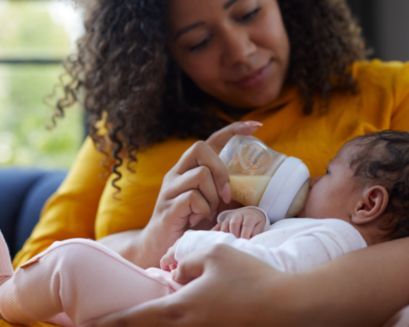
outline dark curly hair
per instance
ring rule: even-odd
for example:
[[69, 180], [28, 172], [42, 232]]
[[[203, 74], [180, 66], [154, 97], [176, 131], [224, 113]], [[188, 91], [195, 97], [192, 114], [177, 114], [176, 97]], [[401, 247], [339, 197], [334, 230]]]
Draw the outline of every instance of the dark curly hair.
[[[186, 137], [205, 138], [217, 129], [227, 124], [215, 111], [214, 101], [195, 86], [188, 76], [184, 75], [172, 59], [166, 46], [167, 30], [167, 0], [94, 0], [82, 1], [86, 7], [85, 34], [78, 42], [78, 51], [66, 59], [64, 66], [69, 78], [67, 82], [61, 82], [65, 94], [58, 100], [53, 120], [64, 115], [64, 109], [80, 101], [87, 113], [87, 125], [90, 135], [99, 149], [114, 159], [112, 170], [116, 177], [113, 182], [114, 186], [121, 177], [119, 169], [126, 158], [131, 163], [136, 161], [136, 151], [172, 136], [182, 138]], [[318, 95], [322, 99], [329, 99], [334, 92], [353, 92], [357, 90], [351, 72], [352, 62], [365, 57], [366, 51], [360, 32], [344, 0], [278, 0], [291, 44], [291, 56], [287, 83], [297, 86], [303, 99], [305, 115], [313, 111], [313, 98]], [[102, 135], [96, 122], [103, 122], [107, 131], [107, 135]]]
[[355, 175], [360, 178], [365, 182], [378, 184], [383, 186], [387, 189], [389, 196], [389, 201], [382, 218], [380, 222], [380, 227], [388, 232], [388, 237], [394, 239], [409, 236], [409, 133], [396, 131], [383, 131], [358, 137], [349, 143], [358, 146], [359, 150], [355, 151], [350, 163]]

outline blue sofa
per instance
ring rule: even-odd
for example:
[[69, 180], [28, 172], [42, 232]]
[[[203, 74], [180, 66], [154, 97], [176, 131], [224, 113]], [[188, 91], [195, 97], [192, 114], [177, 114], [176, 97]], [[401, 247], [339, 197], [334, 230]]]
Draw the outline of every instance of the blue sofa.
[[25, 168], [0, 168], [0, 228], [7, 242], [12, 256], [20, 249], [37, 222], [42, 208], [45, 202], [54, 192], [58, 187], [66, 175], [66, 171], [54, 170], [45, 170]]

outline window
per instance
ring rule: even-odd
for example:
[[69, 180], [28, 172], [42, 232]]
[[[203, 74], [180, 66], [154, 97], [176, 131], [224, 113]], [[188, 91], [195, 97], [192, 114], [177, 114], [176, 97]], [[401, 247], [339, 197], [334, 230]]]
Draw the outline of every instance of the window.
[[62, 59], [73, 50], [75, 41], [81, 32], [81, 23], [80, 16], [69, 2], [58, 0], [1, 0], [0, 5], [0, 20], [1, 24], [0, 37], [0, 166], [18, 165], [23, 166], [35, 166], [45, 168], [67, 168], [74, 158], [83, 137], [83, 124], [82, 113], [79, 108], [70, 108], [65, 118], [59, 121], [57, 127], [51, 130], [47, 129], [45, 125], [50, 125], [53, 108], [45, 103], [45, 97], [50, 94], [63, 71], [61, 64]]

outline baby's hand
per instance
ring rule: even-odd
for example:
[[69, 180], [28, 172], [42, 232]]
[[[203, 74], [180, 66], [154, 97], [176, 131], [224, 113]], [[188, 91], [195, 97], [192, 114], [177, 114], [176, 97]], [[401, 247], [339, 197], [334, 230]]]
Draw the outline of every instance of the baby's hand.
[[160, 268], [166, 271], [171, 271], [177, 268], [177, 262], [175, 258], [175, 247], [173, 244], [168, 250], [166, 254], [162, 257], [160, 261]]
[[258, 234], [264, 231], [265, 228], [268, 221], [264, 212], [256, 207], [243, 207], [237, 209], [226, 211], [220, 213], [217, 219], [218, 223], [214, 226], [212, 230], [227, 232], [231, 233], [238, 237], [249, 239]]

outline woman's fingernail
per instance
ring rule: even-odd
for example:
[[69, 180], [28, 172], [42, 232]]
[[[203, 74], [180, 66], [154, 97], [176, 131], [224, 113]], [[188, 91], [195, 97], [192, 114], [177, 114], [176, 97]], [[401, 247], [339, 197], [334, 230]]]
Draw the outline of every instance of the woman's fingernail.
[[263, 126], [263, 123], [262, 123], [258, 121], [245, 121], [242, 123], [246, 126], [251, 127], [259, 127]]
[[226, 183], [223, 188], [220, 195], [224, 203], [229, 204], [231, 200], [231, 193], [229, 183]]

